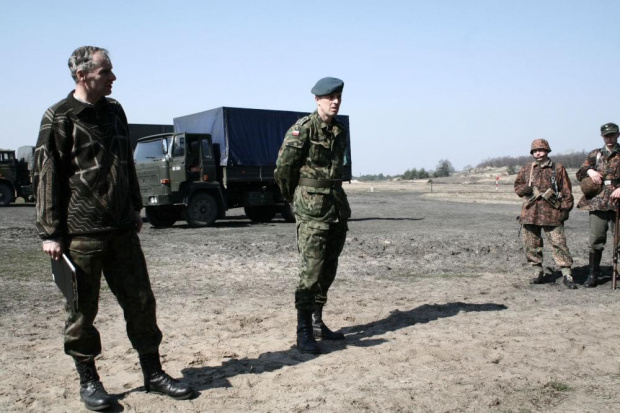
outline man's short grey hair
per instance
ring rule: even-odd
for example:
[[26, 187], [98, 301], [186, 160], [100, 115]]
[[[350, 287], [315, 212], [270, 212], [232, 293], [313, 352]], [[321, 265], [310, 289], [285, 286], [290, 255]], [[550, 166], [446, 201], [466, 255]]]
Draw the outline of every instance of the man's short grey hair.
[[82, 70], [88, 72], [95, 67], [95, 62], [93, 61], [93, 57], [96, 53], [100, 53], [109, 61], [110, 59], [108, 51], [106, 49], [93, 46], [83, 46], [75, 49], [68, 61], [68, 65], [70, 69], [72, 77], [76, 83], [78, 82], [77, 73], [78, 70]]

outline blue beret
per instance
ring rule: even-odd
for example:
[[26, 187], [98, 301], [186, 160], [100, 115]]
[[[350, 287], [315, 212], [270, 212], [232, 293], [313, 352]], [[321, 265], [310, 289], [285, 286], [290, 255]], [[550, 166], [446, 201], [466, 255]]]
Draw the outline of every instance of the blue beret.
[[322, 96], [331, 94], [337, 92], [342, 92], [344, 86], [344, 82], [339, 79], [330, 77], [326, 77], [319, 80], [311, 90], [311, 94], [312, 93], [317, 96]]

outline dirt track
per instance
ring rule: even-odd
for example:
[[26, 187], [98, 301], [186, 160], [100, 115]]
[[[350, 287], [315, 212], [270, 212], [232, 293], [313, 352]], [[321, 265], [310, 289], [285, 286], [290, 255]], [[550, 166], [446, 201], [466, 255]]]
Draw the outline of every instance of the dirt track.
[[[606, 412], [616, 410], [620, 402], [620, 368], [618, 319], [620, 290], [612, 291], [608, 282], [595, 289], [564, 290], [546, 248], [546, 263], [555, 282], [538, 286], [528, 285], [529, 272], [517, 237], [519, 204], [507, 185], [497, 193], [487, 189], [472, 197], [471, 191], [435, 188], [432, 194], [421, 186], [373, 184], [346, 185], [353, 211], [350, 231], [326, 311], [326, 322], [347, 335], [345, 343], [321, 343], [325, 354], [319, 356], [301, 355], [294, 349], [295, 312], [292, 303], [297, 261], [293, 224], [276, 221], [269, 224], [251, 224], [239, 210], [230, 211], [230, 217], [207, 229], [191, 229], [180, 223], [171, 229], [155, 230], [146, 223], [141, 236], [158, 305], [158, 320], [165, 337], [161, 348], [165, 369], [175, 377], [185, 377], [200, 393], [194, 400], [179, 402], [141, 391], [141, 376], [137, 358], [125, 335], [122, 313], [108, 289], [104, 287], [97, 324], [103, 338], [104, 352], [97, 362], [106, 389], [119, 399], [115, 411], [142, 412], [203, 411], [338, 412], [346, 411], [485, 412]], [[34, 207], [16, 206], [0, 209], [1, 268], [0, 283], [0, 411], [85, 412], [78, 395], [78, 380], [70, 359], [62, 351], [63, 309], [33, 226]], [[581, 284], [587, 272], [587, 213], [575, 210], [567, 224], [568, 243], [575, 259], [576, 277]], [[604, 272], [610, 273], [611, 249], [604, 251]]]

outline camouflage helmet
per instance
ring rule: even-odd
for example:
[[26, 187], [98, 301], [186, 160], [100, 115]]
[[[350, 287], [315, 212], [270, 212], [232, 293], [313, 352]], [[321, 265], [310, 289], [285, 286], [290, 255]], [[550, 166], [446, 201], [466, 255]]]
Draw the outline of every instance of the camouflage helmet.
[[603, 190], [603, 185], [594, 183], [592, 179], [588, 176], [583, 179], [580, 184], [583, 193], [587, 199], [593, 198], [599, 194]]
[[614, 123], [609, 122], [601, 126], [601, 136], [604, 136], [610, 134], [614, 134], [619, 132], [619, 126]]
[[539, 149], [543, 149], [547, 151], [548, 153], [552, 151], [547, 140], [543, 139], [536, 139], [532, 141], [530, 154], [532, 154], [534, 150]]

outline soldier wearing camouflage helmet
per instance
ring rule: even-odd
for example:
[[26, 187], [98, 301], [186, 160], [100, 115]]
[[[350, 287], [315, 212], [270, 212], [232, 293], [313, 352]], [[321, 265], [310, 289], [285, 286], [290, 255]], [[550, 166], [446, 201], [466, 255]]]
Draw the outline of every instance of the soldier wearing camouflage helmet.
[[343, 340], [345, 335], [329, 329], [322, 320], [323, 307], [327, 301], [328, 291], [336, 275], [339, 256], [343, 248], [348, 227], [347, 222], [351, 213], [348, 201], [342, 186], [342, 180], [347, 140], [344, 125], [335, 118], [340, 108], [344, 83], [340, 79], [328, 77], [319, 80], [311, 90], [315, 97], [317, 108], [311, 115], [301, 118], [287, 131], [276, 162], [275, 178], [286, 200], [293, 205], [296, 218], [297, 242], [300, 259], [300, 280], [295, 292], [295, 306], [297, 310], [297, 348], [304, 353], [320, 353], [320, 349], [314, 336], [327, 340]]
[[563, 282], [566, 287], [572, 289], [576, 288], [571, 271], [573, 260], [567, 246], [564, 230], [564, 222], [568, 219], [569, 213], [573, 206], [573, 199], [571, 182], [565, 169], [560, 163], [553, 162], [548, 156], [551, 151], [548, 141], [544, 139], [535, 139], [532, 143], [530, 153], [534, 159], [533, 163], [528, 163], [521, 168], [514, 183], [515, 193], [524, 200], [520, 217], [520, 221], [522, 225], [522, 239], [527, 261], [534, 267], [534, 276], [529, 282], [533, 284], [541, 284], [545, 282], [543, 266], [543, 240], [541, 235], [544, 231], [552, 247], [552, 254], [556, 264], [560, 268], [563, 275]]
[[604, 143], [603, 147], [592, 150], [587, 156], [584, 162], [577, 172], [577, 178], [582, 184], [584, 195], [578, 203], [578, 209], [589, 211], [589, 271], [588, 278], [584, 283], [584, 287], [593, 287], [597, 285], [600, 277], [600, 264], [608, 230], [611, 222], [613, 227], [620, 197], [620, 145], [618, 145], [619, 127], [614, 123], [605, 123], [600, 129]]

